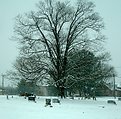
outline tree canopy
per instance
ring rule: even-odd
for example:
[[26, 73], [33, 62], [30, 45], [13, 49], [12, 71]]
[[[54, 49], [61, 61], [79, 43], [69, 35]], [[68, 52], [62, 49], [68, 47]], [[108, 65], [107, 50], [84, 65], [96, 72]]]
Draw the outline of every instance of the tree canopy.
[[[37, 11], [31, 11], [31, 12], [24, 15], [19, 15], [16, 17], [15, 34], [15, 39], [17, 39], [20, 44], [20, 57], [21, 57], [16, 66], [17, 70], [23, 75], [24, 75], [26, 79], [30, 77], [33, 79], [37, 78], [42, 73], [46, 73], [54, 83], [53, 83], [59, 90], [62, 97], [64, 96], [64, 89], [67, 81], [66, 77], [68, 73], [68, 57], [73, 49], [76, 48], [82, 49], [83, 47], [90, 48], [94, 46], [91, 44], [96, 44], [95, 46], [99, 44], [104, 38], [102, 34], [101, 35], [101, 31], [104, 27], [103, 21], [102, 19], [96, 11], [95, 13], [95, 6], [93, 2], [86, 0], [78, 0], [75, 6], [72, 5], [68, 2], [63, 2], [51, 0], [46, 0], [44, 1], [40, 1], [37, 5]], [[94, 62], [89, 62], [88, 67], [85, 67], [88, 73]], [[82, 67], [82, 64], [76, 64], [79, 66], [77, 67]], [[84, 72], [80, 72], [83, 73], [78, 75], [85, 75]], [[89, 52], [92, 57], [94, 55]], [[90, 57], [87, 57], [86, 62]], [[96, 49], [96, 46], [95, 48], [92, 49]]]
[[109, 65], [108, 61], [110, 60], [109, 54], [107, 53], [99, 55], [95, 54], [94, 52], [90, 52], [90, 51], [83, 49], [81, 50], [77, 49], [79, 50], [74, 50], [70, 55], [68, 59], [68, 67], [67, 69], [69, 70], [67, 76], [68, 79], [67, 84], [68, 88], [73, 91], [74, 89], [79, 91], [81, 97], [82, 92], [83, 94], [88, 93], [86, 94], [91, 95], [92, 91], [92, 89], [96, 91], [96, 87], [97, 88], [100, 86], [104, 87], [102, 86], [106, 85], [107, 81], [108, 80], [114, 76], [112, 75], [116, 75], [115, 71], [113, 66]]

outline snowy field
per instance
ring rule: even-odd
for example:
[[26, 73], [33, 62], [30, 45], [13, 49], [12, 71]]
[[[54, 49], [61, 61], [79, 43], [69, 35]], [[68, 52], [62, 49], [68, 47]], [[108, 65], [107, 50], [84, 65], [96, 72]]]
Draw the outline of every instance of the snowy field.
[[118, 99], [115, 99], [116, 103], [118, 104], [116, 105], [112, 104], [108, 104], [106, 100], [111, 99], [115, 100], [113, 98], [105, 97], [107, 98], [97, 98], [97, 101], [89, 100], [83, 100], [75, 99], [73, 100], [69, 99], [65, 99], [61, 100], [61, 104], [56, 103], [52, 103], [52, 106], [54, 107], [45, 107], [45, 98], [47, 97], [37, 97], [36, 102], [29, 101], [23, 97], [15, 96], [9, 96], [9, 99], [6, 98], [6, 96], [0, 96], [0, 119], [121, 119], [121, 101], [118, 101]]

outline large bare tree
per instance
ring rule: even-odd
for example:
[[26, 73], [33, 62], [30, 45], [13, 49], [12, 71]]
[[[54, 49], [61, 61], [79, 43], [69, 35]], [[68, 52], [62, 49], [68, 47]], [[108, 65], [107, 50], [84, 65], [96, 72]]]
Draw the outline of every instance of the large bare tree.
[[[64, 78], [66, 74], [67, 62], [67, 57], [70, 52], [73, 48], [78, 46], [80, 48], [86, 44], [88, 44], [92, 42], [94, 43], [100, 40], [99, 35], [101, 30], [104, 26], [101, 18], [98, 13], [94, 10], [95, 6], [92, 2], [84, 0], [78, 0], [76, 5], [72, 7], [71, 3], [67, 2], [63, 2], [50, 0], [45, 0], [44, 2], [40, 1], [37, 5], [37, 11], [32, 11], [29, 13], [22, 16], [22, 15], [17, 16], [16, 21], [15, 31], [16, 35], [15, 37], [20, 43], [22, 47], [21, 48], [23, 55], [30, 54], [26, 57], [36, 54], [39, 55], [43, 53], [46, 57], [44, 61], [49, 64], [48, 69], [48, 71], [47, 71], [51, 78], [54, 82], [53, 84], [56, 85], [59, 90], [62, 97], [64, 96], [64, 87], [66, 82], [66, 78]], [[85, 34], [89, 34], [89, 36], [93, 36], [93, 38], [89, 38], [89, 39], [85, 38]]]

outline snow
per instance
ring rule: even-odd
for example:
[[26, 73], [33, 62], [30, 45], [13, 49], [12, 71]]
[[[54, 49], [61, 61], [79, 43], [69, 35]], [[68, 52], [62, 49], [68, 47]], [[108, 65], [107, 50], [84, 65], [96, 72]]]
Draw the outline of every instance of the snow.
[[[9, 99], [7, 99], [5, 95], [4, 96], [0, 96], [0, 118], [3, 119], [121, 119], [121, 101], [118, 101], [118, 99], [114, 99], [110, 97], [103, 97], [97, 98], [97, 101], [89, 100], [79, 100], [78, 98], [73, 100], [71, 99], [64, 99], [60, 100], [61, 104], [56, 103], [52, 103], [53, 108], [49, 106], [45, 107], [45, 100], [47, 97], [40, 97], [37, 96], [36, 103], [32, 101], [29, 101], [23, 97], [15, 96], [9, 96]], [[108, 104], [106, 101], [110, 99], [115, 100], [117, 104], [117, 105], [112, 104]], [[53, 97], [48, 97], [52, 99]]]

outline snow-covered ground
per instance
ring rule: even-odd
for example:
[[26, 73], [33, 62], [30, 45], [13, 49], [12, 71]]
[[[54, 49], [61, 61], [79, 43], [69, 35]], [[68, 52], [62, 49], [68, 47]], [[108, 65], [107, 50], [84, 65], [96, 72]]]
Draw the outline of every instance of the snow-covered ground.
[[97, 98], [97, 101], [89, 100], [83, 100], [75, 99], [73, 100], [69, 99], [65, 99], [61, 100], [61, 104], [53, 103], [52, 104], [53, 107], [45, 107], [45, 98], [47, 97], [37, 97], [36, 102], [29, 101], [23, 97], [15, 96], [9, 96], [9, 99], [6, 98], [6, 96], [0, 96], [0, 119], [121, 119], [121, 101], [118, 101], [118, 99], [115, 99], [115, 100], [117, 104], [118, 105], [111, 104], [107, 104], [107, 100], [109, 99], [113, 99], [114, 100], [113, 98], [105, 97], [107, 98], [101, 97], [103, 98]]

